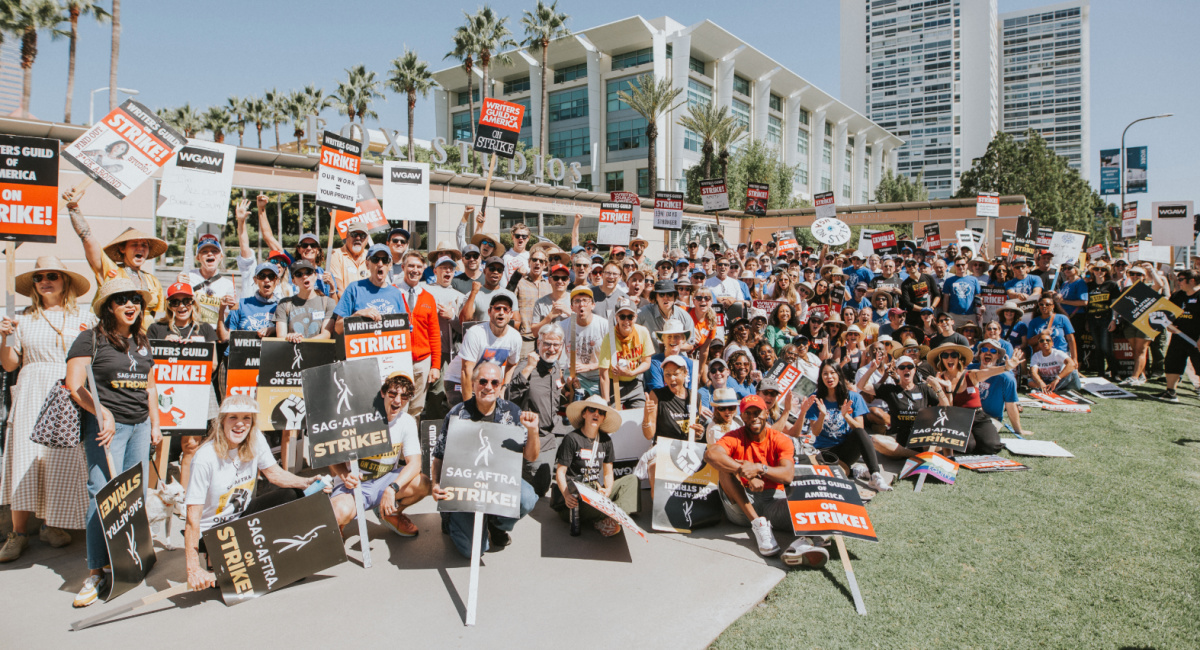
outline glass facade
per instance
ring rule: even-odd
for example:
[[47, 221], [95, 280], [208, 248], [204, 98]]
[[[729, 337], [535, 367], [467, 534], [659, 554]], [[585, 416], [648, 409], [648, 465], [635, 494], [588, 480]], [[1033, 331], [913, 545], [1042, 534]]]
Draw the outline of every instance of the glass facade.
[[772, 93], [769, 97], [769, 109], [778, 112], [782, 112], [782, 98], [776, 94]]
[[832, 190], [831, 172], [832, 164], [832, 142], [828, 140], [823, 141], [822, 162], [820, 173], [820, 192], [827, 192]]
[[797, 149], [798, 167], [796, 173], [796, 182], [807, 189], [809, 182], [809, 134], [807, 130], [802, 129], [798, 129], [797, 134]]
[[617, 171], [613, 172], [605, 172], [605, 192], [615, 192], [624, 191], [624, 175], [623, 171]]
[[706, 74], [705, 69], [705, 63], [693, 56], [689, 58], [689, 69], [700, 74]]
[[453, 114], [452, 121], [452, 136], [455, 141], [461, 140], [468, 142], [472, 142], [472, 132], [473, 124], [477, 123], [480, 109], [476, 107], [475, 114], [475, 120], [471, 119], [470, 111], [461, 111]]
[[783, 127], [781, 118], [773, 115], [769, 115], [768, 120], [766, 138], [766, 143], [770, 146], [774, 147], [779, 151], [782, 147], [782, 137]]
[[476, 88], [469, 94], [465, 91], [463, 91], [456, 93], [457, 97], [457, 106], [469, 105], [472, 95], [474, 102], [478, 103], [480, 100], [480, 96], [478, 88]]
[[530, 89], [530, 77], [527, 76], [522, 78], [504, 82], [503, 87], [503, 94], [512, 94], [529, 91]]
[[644, 48], [638, 50], [621, 54], [612, 55], [612, 65], [611, 69], [615, 71], [652, 62], [653, 60], [653, 48]]
[[842, 188], [842, 197], [845, 199], [852, 199], [852, 170], [853, 150], [848, 148], [844, 153], [844, 180]]
[[607, 126], [607, 141], [608, 151], [621, 151], [646, 147], [647, 143], [645, 132], [648, 123], [644, 118], [638, 117], [633, 119], [609, 122]]
[[587, 73], [587, 67], [586, 62], [574, 65], [568, 66], [554, 70], [553, 83], [563, 83], [586, 77]]
[[732, 110], [731, 112], [737, 123], [743, 126], [748, 130], [750, 127], [750, 104], [734, 98], [732, 101]]
[[688, 80], [687, 98], [690, 106], [697, 106], [708, 105], [712, 103], [712, 87], [693, 79]]
[[750, 81], [736, 74], [735, 73], [733, 83], [733, 91], [746, 96], [750, 96]]
[[620, 110], [625, 110], [630, 108], [626, 103], [621, 100], [618, 94], [621, 90], [627, 93], [631, 92], [636, 77], [631, 77], [607, 82], [606, 89], [606, 96], [607, 112], [614, 112]]
[[585, 156], [590, 154], [589, 131], [587, 127], [550, 132], [548, 145], [551, 157], [564, 159]]
[[559, 121], [588, 116], [588, 107], [587, 86], [582, 86], [574, 89], [550, 93], [548, 97], [548, 119], [551, 123]]
[[642, 197], [650, 197], [650, 191], [649, 172], [648, 168], [637, 169], [637, 194]]

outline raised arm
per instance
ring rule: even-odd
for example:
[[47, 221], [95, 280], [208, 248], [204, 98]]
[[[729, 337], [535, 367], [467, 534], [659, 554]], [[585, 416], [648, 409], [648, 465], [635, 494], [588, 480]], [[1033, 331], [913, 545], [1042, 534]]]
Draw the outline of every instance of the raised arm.
[[240, 252], [240, 257], [249, 259], [254, 257], [254, 252], [250, 245], [249, 236], [246, 227], [250, 202], [247, 198], [240, 200], [235, 208], [235, 215]]
[[86, 259], [93, 272], [98, 275], [102, 272], [103, 258], [104, 253], [100, 243], [93, 234], [89, 225], [83, 217], [77, 206], [86, 189], [74, 188], [63, 193], [62, 198], [68, 210], [72, 226], [82, 242]]
[[579, 228], [582, 217], [583, 216], [577, 212], [574, 216], [571, 239], [572, 250], [579, 245]]
[[282, 252], [283, 248], [280, 242], [274, 237], [266, 211], [266, 207], [269, 203], [268, 197], [264, 194], [260, 193], [257, 197], [257, 208], [259, 229], [264, 241], [267, 243], [269, 250]]

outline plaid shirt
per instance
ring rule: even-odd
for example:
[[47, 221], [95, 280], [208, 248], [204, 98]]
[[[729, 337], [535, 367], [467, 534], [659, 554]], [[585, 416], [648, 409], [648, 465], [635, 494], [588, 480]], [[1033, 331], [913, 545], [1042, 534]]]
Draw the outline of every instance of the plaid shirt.
[[531, 331], [531, 326], [533, 319], [534, 304], [541, 298], [551, 293], [550, 281], [543, 275], [536, 283], [523, 278], [517, 285], [518, 310], [521, 317], [520, 332], [524, 340], [531, 340], [535, 338]]

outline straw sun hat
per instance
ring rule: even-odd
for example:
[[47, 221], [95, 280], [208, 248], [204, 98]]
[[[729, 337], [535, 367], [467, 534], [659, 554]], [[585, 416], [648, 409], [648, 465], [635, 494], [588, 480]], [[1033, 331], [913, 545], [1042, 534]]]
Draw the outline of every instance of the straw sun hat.
[[127, 241], [144, 240], [148, 242], [149, 246], [148, 259], [154, 259], [164, 254], [168, 249], [167, 243], [160, 239], [144, 233], [134, 228], [130, 227], [123, 232], [103, 248], [108, 257], [115, 262], [122, 262], [119, 246]]
[[598, 409], [605, 414], [605, 418], [600, 425], [600, 430], [606, 433], [613, 433], [620, 427], [622, 421], [618, 412], [607, 404], [605, 400], [598, 395], [593, 395], [585, 400], [577, 401], [567, 406], [566, 415], [572, 426], [576, 428], [582, 428], [582, 422], [583, 410], [589, 407]]
[[84, 276], [69, 270], [65, 266], [56, 256], [40, 256], [36, 262], [33, 270], [26, 272], [15, 277], [15, 292], [25, 296], [30, 296], [34, 289], [33, 275], [38, 273], [57, 272], [69, 278], [76, 296], [82, 296], [90, 290], [91, 286], [90, 281]]

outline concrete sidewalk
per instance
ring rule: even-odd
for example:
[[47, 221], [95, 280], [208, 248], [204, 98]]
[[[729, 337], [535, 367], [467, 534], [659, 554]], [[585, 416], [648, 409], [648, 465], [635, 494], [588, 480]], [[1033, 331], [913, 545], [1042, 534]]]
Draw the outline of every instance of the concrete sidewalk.
[[[216, 590], [186, 594], [87, 630], [70, 633], [70, 623], [115, 608], [185, 580], [183, 551], [158, 551], [158, 561], [145, 584], [113, 601], [75, 611], [70, 605], [87, 572], [82, 531], [74, 531], [75, 543], [53, 550], [33, 537], [29, 551], [17, 561], [0, 567], [0, 583], [8, 597], [0, 628], [6, 647], [65, 647], [82, 644], [92, 648], [127, 646], [132, 638], [156, 648], [195, 647], [199, 644], [334, 646], [349, 640], [395, 642], [422, 647], [478, 647], [487, 642], [519, 643], [524, 647], [613, 647], [617, 644], [694, 648], [706, 646], [725, 628], [763, 598], [784, 577], [786, 569], [777, 558], [760, 558], [749, 530], [723, 524], [689, 536], [650, 533], [647, 543], [631, 531], [607, 540], [587, 526], [580, 538], [569, 537], [568, 528], [543, 498], [531, 515], [516, 524], [512, 545], [500, 552], [484, 554], [480, 575], [477, 626], [464, 627], [469, 565], [442, 534], [433, 502], [427, 499], [409, 512], [422, 533], [408, 540], [390, 533], [369, 514], [373, 568], [362, 569], [355, 523], [346, 528], [349, 561], [280, 591], [233, 607], [224, 606]], [[638, 524], [649, 530], [649, 491]], [[182, 545], [180, 520], [171, 539]], [[780, 533], [778, 539], [785, 546], [792, 536]], [[825, 569], [841, 573], [835, 560]], [[10, 517], [0, 512], [5, 529]]]

